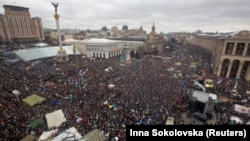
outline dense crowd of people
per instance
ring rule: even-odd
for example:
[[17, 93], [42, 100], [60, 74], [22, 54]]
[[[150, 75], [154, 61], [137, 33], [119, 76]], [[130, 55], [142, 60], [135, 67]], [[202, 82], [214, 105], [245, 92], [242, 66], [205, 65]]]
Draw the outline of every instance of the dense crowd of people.
[[[73, 55], [69, 56], [69, 61], [61, 63], [57, 63], [56, 58], [45, 58], [28, 62], [21, 61], [11, 65], [6, 65], [2, 61], [0, 67], [1, 74], [0, 89], [0, 102], [1, 106], [0, 123], [0, 140], [19, 140], [29, 134], [31, 130], [29, 124], [35, 119], [41, 117], [46, 121], [45, 114], [61, 109], [64, 113], [67, 121], [58, 127], [59, 133], [71, 127], [75, 127], [81, 135], [85, 135], [94, 129], [98, 129], [110, 138], [117, 137], [122, 141], [126, 139], [126, 126], [131, 124], [146, 125], [165, 124], [167, 117], [172, 116], [175, 120], [175, 124], [182, 124], [181, 113], [187, 109], [188, 101], [193, 84], [190, 80], [193, 76], [201, 76], [204, 78], [210, 78], [216, 81], [222, 80], [217, 86], [216, 93], [227, 97], [231, 97], [229, 91], [233, 88], [236, 81], [238, 81], [238, 92], [244, 94], [249, 88], [249, 83], [244, 80], [238, 80], [226, 78], [218, 78], [211, 72], [209, 63], [210, 56], [197, 47], [189, 47], [187, 49], [183, 48], [170, 52], [165, 48], [161, 58], [169, 57], [169, 59], [160, 59], [149, 55], [137, 60], [133, 58], [131, 65], [120, 66], [120, 59], [116, 57], [109, 59], [96, 59], [84, 58], [80, 55]], [[226, 124], [232, 114], [236, 115], [243, 118], [245, 122], [250, 118], [245, 114], [238, 114], [233, 111], [233, 102], [221, 102], [216, 105], [216, 112], [220, 114], [217, 124]], [[21, 100], [32, 94], [36, 94], [45, 98], [46, 100], [32, 107], [28, 106]], [[237, 97], [238, 103], [249, 106], [250, 99], [245, 94], [240, 97]], [[35, 134], [39, 137], [43, 131], [49, 130], [45, 125], [34, 129]], [[19, 90], [21, 93], [17, 99], [12, 93], [13, 90]], [[197, 68], [190, 68], [191, 62], [198, 62]], [[181, 106], [176, 106], [178, 101], [182, 99]], [[52, 104], [53, 100], [57, 100], [57, 104]], [[249, 100], [246, 102], [240, 102], [245, 99]], [[178, 61], [181, 65], [175, 65]], [[114, 87], [108, 87], [112, 83]], [[81, 121], [75, 121], [81, 117]], [[106, 71], [108, 67], [112, 68]], [[170, 71], [171, 67], [175, 69]], [[178, 75], [178, 78], [172, 77]]]

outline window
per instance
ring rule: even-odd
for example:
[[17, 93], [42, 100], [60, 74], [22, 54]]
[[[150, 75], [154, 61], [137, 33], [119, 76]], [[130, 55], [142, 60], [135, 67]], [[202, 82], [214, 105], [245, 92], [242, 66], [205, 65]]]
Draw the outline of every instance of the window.
[[234, 44], [235, 43], [228, 42], [226, 46], [225, 54], [227, 54], [232, 55]]
[[235, 55], [243, 55], [244, 47], [245, 47], [245, 43], [238, 43], [236, 48]]
[[246, 55], [249, 56], [250, 56], [250, 43], [248, 43], [247, 50], [247, 51]]

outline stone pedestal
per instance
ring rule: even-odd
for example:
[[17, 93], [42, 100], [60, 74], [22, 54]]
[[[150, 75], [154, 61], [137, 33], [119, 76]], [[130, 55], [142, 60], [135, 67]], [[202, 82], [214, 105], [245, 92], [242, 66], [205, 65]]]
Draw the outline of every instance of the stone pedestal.
[[57, 61], [60, 62], [68, 61], [68, 57], [66, 52], [61, 46], [57, 53]]

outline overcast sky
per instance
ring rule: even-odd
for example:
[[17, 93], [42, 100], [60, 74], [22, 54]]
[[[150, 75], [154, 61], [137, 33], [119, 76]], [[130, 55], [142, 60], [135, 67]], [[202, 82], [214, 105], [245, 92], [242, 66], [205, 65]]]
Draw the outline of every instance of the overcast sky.
[[[58, 11], [60, 18], [60, 28], [66, 28], [79, 29], [83, 30], [88, 29], [100, 29], [104, 26], [110, 28], [117, 25], [120, 30], [123, 25], [127, 25], [129, 29], [143, 27], [149, 34], [154, 20], [157, 33], [162, 32], [166, 33], [171, 32], [179, 32], [183, 31], [192, 32], [199, 29], [205, 32], [227, 32], [243, 30], [250, 30], [250, 0], [0, 0], [0, 5], [12, 5], [25, 7], [29, 8], [32, 17], [38, 17], [42, 18], [44, 28], [56, 28], [55, 19], [53, 18], [54, 8], [51, 2], [59, 2]], [[0, 9], [0, 13], [4, 14], [3, 6]]]

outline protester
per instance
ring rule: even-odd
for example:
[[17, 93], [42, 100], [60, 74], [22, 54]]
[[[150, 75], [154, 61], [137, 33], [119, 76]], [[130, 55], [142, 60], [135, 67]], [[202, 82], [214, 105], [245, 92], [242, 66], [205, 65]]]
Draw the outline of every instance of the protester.
[[[132, 58], [131, 65], [121, 67], [119, 57], [110, 58], [106, 60], [102, 59], [93, 60], [76, 55], [69, 56], [69, 62], [57, 63], [55, 58], [47, 58], [29, 62], [19, 62], [10, 66], [6, 66], [1, 61], [0, 74], [1, 79], [0, 90], [1, 95], [0, 100], [1, 108], [0, 121], [0, 140], [19, 140], [28, 134], [31, 130], [29, 127], [31, 121], [39, 117], [45, 118], [45, 114], [61, 109], [64, 113], [67, 121], [59, 127], [59, 131], [63, 131], [73, 126], [79, 131], [82, 136], [96, 128], [100, 130], [111, 138], [118, 137], [121, 141], [126, 140], [125, 133], [125, 126], [131, 124], [148, 125], [165, 124], [167, 117], [171, 116], [175, 118], [175, 124], [182, 124], [181, 113], [187, 110], [188, 98], [190, 96], [193, 83], [188, 76], [200, 76], [203, 74], [207, 77], [217, 81], [221, 79], [210, 73], [208, 62], [210, 57], [204, 53], [198, 47], [189, 47], [185, 51], [177, 50], [173, 52], [166, 51], [161, 57], [171, 57], [169, 61], [144, 56], [139, 60]], [[218, 120], [218, 124], [223, 124], [228, 122], [230, 115], [235, 114], [232, 110], [234, 104], [230, 102], [226, 102], [216, 105], [217, 112], [221, 115]], [[218, 85], [217, 93], [226, 96], [230, 96], [229, 91], [236, 81], [232, 79], [223, 78], [223, 82]], [[45, 98], [45, 101], [32, 107], [28, 107], [21, 100], [32, 94], [36, 94]], [[245, 92], [249, 87], [248, 83], [243, 80], [238, 80], [238, 89], [240, 93]], [[48, 131], [46, 125], [35, 129], [35, 133], [39, 137], [43, 131]], [[12, 90], [19, 90], [21, 94], [19, 97], [20, 101], [12, 94]], [[197, 68], [190, 68], [191, 62], [199, 62]], [[240, 114], [236, 114], [246, 120], [247, 116]], [[113, 68], [107, 72], [104, 70], [109, 67]], [[168, 71], [171, 67], [176, 69], [173, 71]], [[114, 84], [113, 88], [108, 87], [109, 84]], [[237, 99], [240, 100], [247, 98], [246, 96]], [[179, 66], [175, 65], [178, 61], [181, 65]], [[173, 78], [174, 74], [179, 78]], [[243, 103], [249, 106], [249, 102]]]

